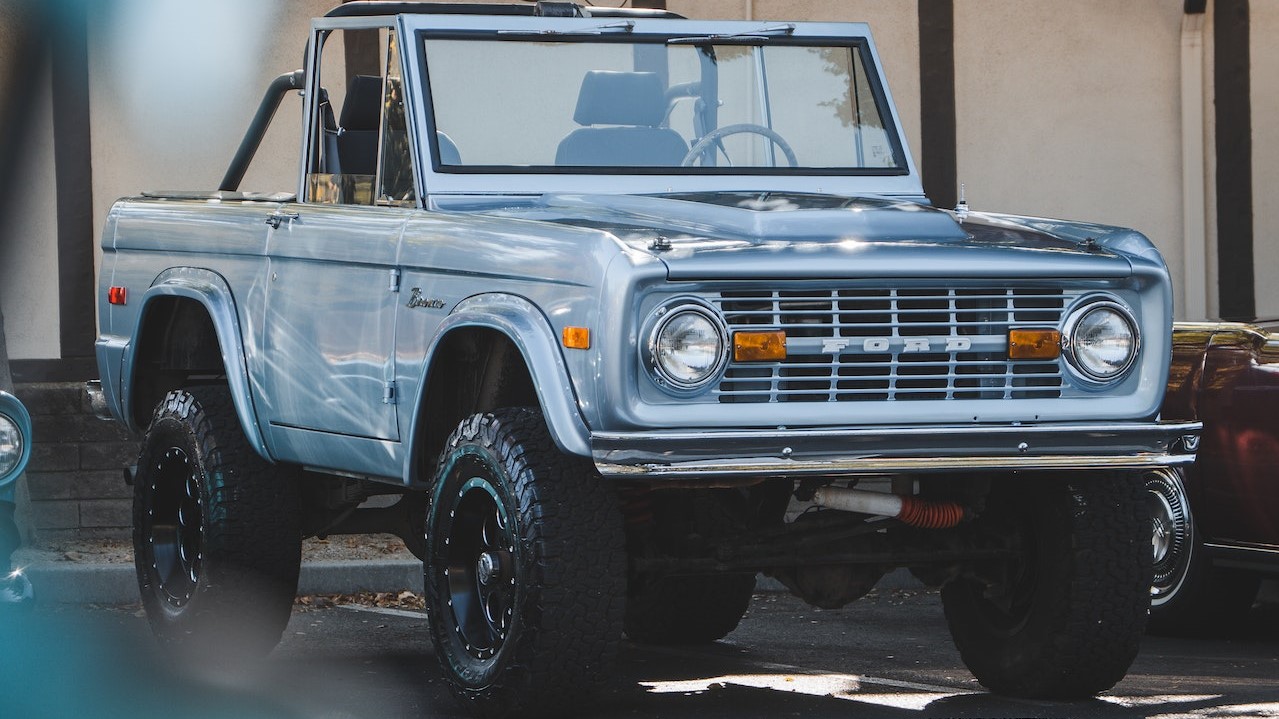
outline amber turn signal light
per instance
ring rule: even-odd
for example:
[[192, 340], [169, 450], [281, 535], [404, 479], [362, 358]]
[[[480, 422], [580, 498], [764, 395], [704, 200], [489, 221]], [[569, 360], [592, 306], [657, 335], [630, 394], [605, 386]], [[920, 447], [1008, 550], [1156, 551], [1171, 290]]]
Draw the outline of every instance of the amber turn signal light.
[[784, 331], [746, 331], [733, 333], [733, 353], [734, 361], [742, 362], [765, 361], [779, 361], [786, 358], [786, 336]]
[[562, 335], [562, 342], [565, 347], [571, 349], [579, 349], [584, 350], [590, 348], [590, 332], [588, 328], [571, 326], [563, 328]]
[[111, 286], [108, 291], [108, 300], [110, 305], [125, 305], [127, 301], [127, 288], [120, 286]]
[[1061, 355], [1061, 333], [1055, 329], [1014, 329], [1009, 331], [1008, 342], [1008, 353], [1010, 359], [1055, 359]]

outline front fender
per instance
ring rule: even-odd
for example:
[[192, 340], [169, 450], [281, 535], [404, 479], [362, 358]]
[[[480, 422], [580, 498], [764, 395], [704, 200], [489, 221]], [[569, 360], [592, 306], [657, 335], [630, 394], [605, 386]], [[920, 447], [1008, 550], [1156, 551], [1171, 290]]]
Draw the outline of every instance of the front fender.
[[173, 268], [161, 273], [144, 295], [131, 339], [125, 348], [122, 363], [121, 410], [131, 429], [142, 429], [133, 426], [133, 387], [136, 375], [135, 354], [142, 338], [141, 333], [146, 324], [147, 314], [155, 300], [162, 297], [177, 297], [197, 301], [208, 312], [218, 339], [221, 357], [239, 421], [250, 445], [264, 458], [272, 460], [257, 422], [255, 407], [250, 389], [243, 341], [234, 298], [229, 285], [220, 275], [209, 270], [193, 268]]
[[[509, 294], [487, 294], [470, 298], [458, 304], [453, 311], [441, 324], [429, 346], [419, 385], [422, 389], [413, 408], [413, 426], [409, 437], [417, 437], [430, 378], [436, 352], [451, 333], [466, 328], [484, 328], [501, 332], [517, 347], [524, 359], [535, 387], [544, 417], [550, 433], [558, 448], [565, 453], [586, 457], [591, 457], [590, 434], [579, 408], [557, 338], [551, 326], [539, 309], [527, 299]], [[419, 463], [420, 442], [411, 445], [409, 460], [405, 466], [405, 483], [411, 483], [413, 470]]]

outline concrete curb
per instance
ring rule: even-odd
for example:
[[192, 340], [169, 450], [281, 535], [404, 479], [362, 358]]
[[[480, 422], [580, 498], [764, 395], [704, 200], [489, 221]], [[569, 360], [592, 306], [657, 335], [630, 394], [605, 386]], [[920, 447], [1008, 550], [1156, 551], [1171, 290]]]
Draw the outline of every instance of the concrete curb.
[[[128, 604], [140, 601], [133, 564], [81, 563], [36, 563], [25, 570], [34, 587], [38, 603], [46, 604]], [[307, 562], [302, 565], [299, 581], [298, 594], [349, 594], [359, 592], [397, 592], [407, 590], [420, 594], [424, 588], [420, 561], [408, 560], [333, 561]], [[905, 570], [898, 570], [885, 576], [876, 586], [880, 589], [919, 589], [923, 586]], [[783, 592], [788, 591], [774, 578], [760, 576], [756, 591], [765, 592]]]
[[[44, 604], [126, 604], [140, 601], [133, 564], [78, 563], [35, 563], [24, 570], [33, 584], [38, 602]], [[299, 579], [298, 594], [346, 594], [364, 591], [383, 592], [408, 590], [420, 593], [422, 589], [421, 563], [415, 560], [382, 560], [378, 561], [332, 561], [303, 563]]]

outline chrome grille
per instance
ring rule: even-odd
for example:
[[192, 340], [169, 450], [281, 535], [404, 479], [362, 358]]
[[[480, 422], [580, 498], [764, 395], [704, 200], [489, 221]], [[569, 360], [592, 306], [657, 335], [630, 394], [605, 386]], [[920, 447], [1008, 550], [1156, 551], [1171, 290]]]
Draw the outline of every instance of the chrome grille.
[[981, 288], [950, 288], [724, 291], [708, 298], [720, 308], [731, 331], [781, 329], [787, 336], [787, 358], [781, 362], [731, 363], [716, 392], [721, 403], [1060, 398], [1063, 376], [1057, 360], [1008, 360], [1006, 335], [1011, 327], [1059, 327], [1065, 309], [1079, 293], [1052, 288]]

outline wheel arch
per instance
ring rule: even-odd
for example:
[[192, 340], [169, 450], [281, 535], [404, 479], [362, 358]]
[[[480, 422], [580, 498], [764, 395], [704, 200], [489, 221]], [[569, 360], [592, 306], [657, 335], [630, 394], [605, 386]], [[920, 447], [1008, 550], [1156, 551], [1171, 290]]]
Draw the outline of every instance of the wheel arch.
[[258, 426], [249, 381], [243, 340], [234, 297], [227, 282], [214, 271], [194, 268], [172, 268], [159, 275], [143, 296], [134, 333], [123, 356], [121, 403], [122, 414], [133, 430], [146, 427], [152, 407], [169, 391], [186, 384], [193, 375], [220, 374], [228, 386], [245, 436], [255, 451], [269, 461], [270, 455]]
[[495, 294], [473, 297], [460, 303], [441, 325], [428, 349], [413, 408], [405, 483], [412, 486], [429, 480], [428, 471], [448, 436], [462, 419], [475, 413], [518, 404], [537, 404], [555, 443], [562, 452], [590, 457], [589, 431], [582, 416], [555, 333], [541, 312], [527, 299], [513, 295]]

